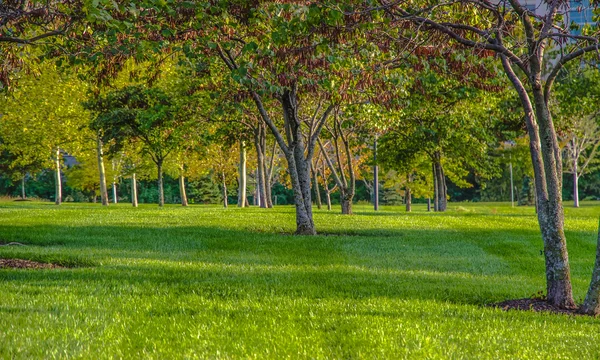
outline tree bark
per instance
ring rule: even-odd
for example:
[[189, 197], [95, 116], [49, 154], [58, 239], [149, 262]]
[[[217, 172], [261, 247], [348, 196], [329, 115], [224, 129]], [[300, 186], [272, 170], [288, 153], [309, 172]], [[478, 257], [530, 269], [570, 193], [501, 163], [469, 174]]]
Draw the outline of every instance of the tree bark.
[[331, 205], [331, 194], [328, 190], [326, 193], [327, 206], [327, 210], [330, 211], [331, 211], [332, 206]]
[[21, 182], [21, 199], [24, 200], [26, 199], [25, 184], [25, 179], [26, 175], [25, 173], [22, 177]]
[[239, 179], [238, 184], [239, 185], [238, 192], [238, 202], [237, 207], [246, 207], [247, 201], [246, 195], [247, 181], [247, 176], [246, 169], [247, 159], [245, 143], [244, 141], [240, 141], [240, 148], [238, 172]]
[[427, 212], [431, 212], [431, 198], [428, 198], [427, 201]]
[[440, 198], [439, 197], [438, 211], [442, 212], [446, 211], [447, 207], [447, 188], [445, 174], [441, 162], [439, 163], [438, 164], [438, 178], [439, 176], [438, 182]]
[[113, 203], [116, 204], [118, 203], [118, 197], [116, 181], [115, 183], [113, 180], [112, 185], [113, 199]]
[[536, 208], [544, 246], [546, 271], [547, 299], [550, 304], [565, 308], [570, 308], [576, 306], [573, 297], [565, 235], [564, 234], [564, 211], [562, 205], [561, 183], [558, 174], [562, 172], [562, 167], [556, 134], [542, 88], [540, 57], [536, 55], [531, 57], [531, 77], [530, 81], [533, 98], [533, 105], [529, 94], [518, 77], [513, 70], [506, 56], [500, 55], [505, 72], [512, 83], [519, 96], [524, 112], [530, 144], [530, 152], [534, 171], [536, 202]]
[[579, 179], [578, 172], [577, 163], [577, 159], [576, 156], [573, 160], [573, 195], [574, 207], [577, 208], [579, 207], [579, 202], [578, 183], [578, 177]]
[[600, 224], [599, 226], [597, 240], [596, 258], [592, 273], [592, 277], [588, 291], [585, 299], [583, 304], [580, 309], [582, 313], [595, 316], [600, 315]]
[[265, 151], [264, 147], [265, 129], [266, 131], [264, 124], [261, 122], [255, 130], [255, 145], [257, 156], [257, 184], [258, 188], [257, 192], [258, 196], [258, 205], [262, 208], [267, 208], [266, 190], [265, 181]]
[[347, 215], [351, 215], [352, 213], [352, 204], [353, 194], [347, 194], [343, 192], [345, 191], [340, 191], [340, 198], [342, 210], [342, 214]]
[[62, 185], [61, 181], [60, 160], [60, 148], [58, 147], [56, 148], [55, 157], [55, 204], [59, 206], [62, 202]]
[[438, 195], [439, 197], [438, 190], [438, 180], [437, 169], [434, 161], [432, 161], [432, 168], [433, 186], [433, 190], [434, 194], [433, 198], [434, 212], [438, 212]]
[[132, 204], [133, 207], [137, 207], [138, 205], [137, 191], [137, 187], [136, 174], [134, 173], [133, 172], [131, 180]]
[[411, 191], [410, 187], [406, 187], [405, 192], [405, 196], [406, 212], [411, 212], [412, 208], [411, 206], [412, 204], [412, 198]]
[[276, 151], [277, 142], [274, 142], [271, 154], [271, 157], [269, 161], [268, 168], [265, 163], [265, 184], [266, 192], [267, 208], [273, 208], [272, 183], [274, 166]]
[[317, 172], [313, 170], [312, 172], [313, 174], [314, 191], [315, 193], [316, 201], [318, 209], [320, 210], [322, 207], [321, 197], [319, 188]]
[[180, 191], [181, 203], [183, 207], [187, 207], [188, 205], [188, 201], [186, 193], [185, 184], [185, 178], [182, 172], [179, 177], [179, 187]]
[[159, 207], [163, 207], [164, 205], [164, 194], [163, 173], [163, 162], [164, 161], [161, 160], [157, 161], [158, 182], [158, 186], [159, 200], [158, 198], [159, 203]]
[[103, 144], [99, 134], [97, 137], [97, 158], [99, 174], [100, 187], [100, 191], [101, 201], [103, 206], [108, 206], [109, 204], [107, 189], [105, 168], [103, 158]]
[[222, 180], [223, 198], [223, 202], [224, 208], [228, 208], [228, 197], [226, 181], [225, 173], [223, 171], [222, 173]]
[[296, 234], [301, 235], [316, 235], [316, 230], [313, 219], [312, 208], [310, 176], [309, 166], [312, 156], [311, 150], [307, 159], [304, 154], [305, 150], [304, 139], [302, 132], [302, 127], [297, 115], [297, 100], [295, 91], [289, 90], [285, 90], [281, 98], [284, 115], [284, 124], [289, 145], [285, 154], [288, 165], [288, 170], [290, 177], [294, 194], [294, 199], [296, 211]]
[[434, 179], [434, 185], [435, 189], [434, 200], [434, 205], [435, 211], [442, 212], [446, 210], [447, 206], [447, 190], [444, 172], [443, 167], [441, 163], [441, 155], [439, 151], [436, 151], [432, 156]]

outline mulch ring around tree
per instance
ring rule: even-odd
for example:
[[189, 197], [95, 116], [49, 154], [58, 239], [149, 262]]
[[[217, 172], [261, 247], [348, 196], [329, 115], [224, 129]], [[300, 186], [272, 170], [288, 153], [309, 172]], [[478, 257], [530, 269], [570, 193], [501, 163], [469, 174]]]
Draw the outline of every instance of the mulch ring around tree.
[[575, 308], [565, 309], [548, 303], [545, 299], [537, 298], [525, 298], [521, 299], [516, 299], [504, 301], [499, 303], [492, 304], [489, 306], [500, 308], [505, 311], [514, 310], [526, 311], [541, 312], [548, 312], [556, 314], [573, 315], [586, 315], [579, 312], [579, 308]]
[[43, 263], [29, 260], [17, 259], [0, 259], [0, 268], [25, 269], [61, 269], [66, 267], [55, 264], [49, 263]]

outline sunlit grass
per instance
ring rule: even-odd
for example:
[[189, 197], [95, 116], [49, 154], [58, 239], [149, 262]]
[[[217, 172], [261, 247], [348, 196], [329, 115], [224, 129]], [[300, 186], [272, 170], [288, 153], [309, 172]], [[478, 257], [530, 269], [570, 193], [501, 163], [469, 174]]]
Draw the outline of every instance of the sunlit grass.
[[[226, 209], [216, 206], [167, 207], [163, 209], [147, 204], [135, 210], [126, 204], [104, 208], [98, 205], [0, 202], [0, 242], [19, 241], [27, 247], [0, 247], [0, 257], [14, 257], [65, 264], [69, 269], [32, 271], [0, 269], [0, 358], [158, 358], [489, 358], [594, 358], [600, 354], [600, 319], [524, 312], [504, 312], [485, 305], [512, 298], [528, 297], [544, 289], [542, 244], [533, 208], [512, 208], [504, 204], [450, 204], [446, 214], [426, 213], [424, 205], [414, 205], [414, 213], [406, 214], [401, 207], [385, 208], [376, 214], [367, 206], [356, 206], [354, 216], [341, 216], [338, 212], [316, 211], [315, 221], [321, 235], [314, 237], [294, 236], [293, 207]], [[581, 209], [568, 208], [566, 225], [576, 299], [584, 297], [595, 253], [597, 222], [600, 208], [597, 203], [584, 203]]]

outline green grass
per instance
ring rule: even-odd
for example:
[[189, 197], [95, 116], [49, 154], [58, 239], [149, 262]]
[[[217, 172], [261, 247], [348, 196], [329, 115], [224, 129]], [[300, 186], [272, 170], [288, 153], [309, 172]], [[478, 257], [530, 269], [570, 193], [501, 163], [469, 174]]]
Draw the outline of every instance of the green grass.
[[[528, 297], [545, 288], [541, 238], [533, 208], [511, 208], [505, 204], [450, 204], [447, 214], [426, 213], [424, 207], [417, 204], [409, 215], [400, 208], [385, 208], [376, 214], [367, 206], [357, 206], [352, 217], [318, 210], [314, 218], [321, 236], [311, 237], [293, 236], [294, 218], [292, 207], [238, 209], [203, 206], [157, 208], [153, 204], [134, 209], [126, 204], [102, 208], [98, 205], [0, 202], [0, 242], [19, 241], [28, 247], [0, 247], [0, 258], [12, 257], [60, 263], [72, 268], [56, 270], [0, 270], [0, 359], [97, 358], [156, 359], [199, 358], [447, 358], [520, 359], [598, 358], [600, 353], [600, 319], [527, 312], [505, 312], [484, 305], [508, 299]], [[582, 209], [567, 209], [566, 225], [576, 300], [584, 297], [595, 253], [598, 204], [584, 203]]]

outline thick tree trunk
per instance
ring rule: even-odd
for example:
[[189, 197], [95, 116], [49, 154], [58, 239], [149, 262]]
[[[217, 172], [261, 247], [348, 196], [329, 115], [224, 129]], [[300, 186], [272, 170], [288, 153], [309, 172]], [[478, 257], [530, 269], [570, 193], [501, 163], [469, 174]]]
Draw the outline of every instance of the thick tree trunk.
[[164, 205], [164, 193], [163, 172], [163, 161], [161, 160], [157, 162], [158, 180], [158, 193], [159, 197], [158, 201], [159, 203], [159, 207], [163, 207]]
[[25, 184], [25, 179], [26, 175], [25, 173], [22, 177], [21, 182], [21, 199], [24, 200], [26, 199]]
[[113, 199], [113, 203], [116, 204], [118, 203], [118, 195], [116, 182], [113, 181], [112, 184]]
[[575, 306], [572, 291], [566, 239], [564, 232], [564, 210], [562, 204], [562, 162], [556, 132], [546, 103], [542, 91], [534, 86], [533, 93], [535, 105], [535, 111], [539, 126], [541, 149], [547, 194], [540, 200], [538, 218], [544, 242], [544, 251], [546, 259], [547, 291], [548, 301], [555, 305], [567, 308]]
[[100, 191], [101, 201], [103, 206], [108, 206], [109, 204], [107, 188], [106, 181], [106, 176], [104, 163], [103, 158], [103, 146], [102, 141], [99, 135], [97, 137], [97, 158], [99, 174], [100, 187]]
[[411, 212], [412, 208], [411, 206], [412, 204], [412, 200], [411, 189], [408, 187], [406, 187], [405, 194], [405, 200], [406, 210], [407, 212]]
[[222, 180], [223, 198], [223, 202], [224, 208], [228, 208], [228, 197], [226, 181], [225, 173], [223, 171], [222, 173]]
[[347, 194], [343, 191], [340, 191], [340, 198], [342, 210], [342, 214], [347, 215], [351, 215], [352, 213], [352, 204], [353, 194]]
[[318, 209], [321, 209], [322, 207], [321, 197], [319, 187], [318, 180], [318, 176], [316, 171], [313, 171], [313, 178], [314, 190], [316, 198], [317, 205]]
[[55, 154], [55, 204], [59, 206], [62, 202], [62, 185], [61, 181], [60, 158], [60, 148], [57, 147]]
[[290, 177], [294, 194], [294, 199], [296, 211], [296, 234], [301, 235], [316, 235], [316, 229], [313, 221], [311, 191], [310, 166], [311, 158], [305, 158], [304, 135], [303, 137], [301, 124], [297, 116], [297, 101], [295, 91], [286, 90], [282, 96], [282, 105], [284, 113], [284, 119], [287, 130], [289, 147], [285, 155], [288, 165], [288, 170]]
[[296, 145], [294, 152], [285, 157], [287, 158], [294, 196], [296, 211], [296, 223], [297, 227], [296, 234], [303, 235], [312, 235], [317, 234], [313, 220], [311, 198], [310, 173], [308, 170], [308, 165], [304, 159], [303, 146]]
[[596, 258], [592, 273], [592, 277], [586, 297], [583, 304], [580, 309], [582, 313], [595, 316], [600, 315], [600, 224], [599, 226], [597, 240]]
[[185, 184], [185, 178], [183, 174], [180, 174], [179, 179], [179, 185], [181, 202], [182, 206], [187, 207], [188, 205], [188, 201], [186, 193]]
[[[548, 302], [559, 307], [568, 308], [575, 306], [572, 291], [569, 262], [564, 231], [564, 211], [562, 205], [561, 190], [561, 180], [559, 176], [562, 172], [562, 167], [557, 137], [542, 88], [542, 76], [541, 57], [536, 54], [530, 57], [530, 70], [532, 75], [529, 80], [533, 97], [533, 105], [527, 90], [513, 70], [508, 60], [504, 55], [500, 55], [504, 69], [518, 94], [523, 107], [530, 143], [530, 150], [535, 178], [536, 199], [538, 219], [544, 243], [544, 250], [546, 270], [547, 296]], [[535, 52], [539, 51], [536, 45]]]
[[239, 179], [238, 184], [238, 202], [237, 207], [246, 207], [247, 203], [246, 193], [247, 183], [247, 173], [246, 171], [247, 159], [245, 143], [244, 141], [240, 141], [240, 149], [239, 160], [238, 175]]
[[138, 204], [137, 191], [137, 187], [136, 174], [134, 173], [132, 174], [131, 183], [131, 188], [132, 206], [137, 208]]

